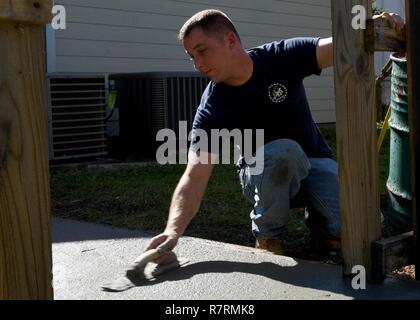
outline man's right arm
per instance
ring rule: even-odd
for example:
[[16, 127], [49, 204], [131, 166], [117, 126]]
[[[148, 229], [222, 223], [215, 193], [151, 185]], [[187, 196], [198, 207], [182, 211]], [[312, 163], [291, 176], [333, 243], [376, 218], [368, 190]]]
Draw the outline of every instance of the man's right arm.
[[[153, 238], [149, 243], [145, 250], [155, 248], [161, 245], [168, 249], [174, 249], [178, 239], [183, 233], [199, 209], [203, 196], [214, 166], [214, 155], [202, 152], [200, 156], [195, 151], [190, 151], [188, 155], [188, 163], [186, 169], [179, 182], [172, 197], [167, 224], [163, 233]], [[202, 158], [206, 158], [208, 164], [202, 163]], [[160, 263], [166, 259], [159, 259], [156, 263]]]
[[214, 166], [208, 154], [201, 154], [201, 157], [206, 157], [208, 164], [200, 163], [197, 153], [193, 151], [189, 151], [189, 161], [186, 170], [180, 180], [175, 190], [171, 203], [167, 225], [165, 231], [166, 233], [178, 235], [178, 237], [182, 235], [192, 219], [198, 211], [208, 182]]

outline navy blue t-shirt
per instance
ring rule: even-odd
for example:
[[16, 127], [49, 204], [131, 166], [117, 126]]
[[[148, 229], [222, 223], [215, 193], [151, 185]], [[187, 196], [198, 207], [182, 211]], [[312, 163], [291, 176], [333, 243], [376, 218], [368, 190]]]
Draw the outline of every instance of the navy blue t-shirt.
[[320, 75], [321, 71], [317, 66], [316, 47], [319, 38], [294, 38], [270, 43], [254, 48], [249, 49], [248, 53], [253, 60], [254, 66], [251, 78], [241, 86], [233, 86], [222, 83], [216, 83], [210, 82], [203, 94], [193, 122], [193, 132], [190, 150], [204, 149], [195, 133], [195, 129], [202, 129], [208, 134], [208, 149], [217, 154], [219, 150], [211, 150], [210, 144], [211, 129], [229, 129], [227, 130], [240, 129], [243, 133], [243, 129], [264, 129], [264, 143], [283, 138], [294, 140], [302, 147], [308, 157], [332, 157], [331, 149], [326, 143], [312, 117], [303, 85], [304, 77], [314, 74]]

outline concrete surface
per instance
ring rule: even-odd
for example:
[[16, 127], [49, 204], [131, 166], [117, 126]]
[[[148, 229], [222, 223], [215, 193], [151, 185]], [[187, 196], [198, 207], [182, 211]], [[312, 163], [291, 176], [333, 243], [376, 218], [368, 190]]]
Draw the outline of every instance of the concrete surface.
[[192, 261], [185, 266], [162, 275], [154, 282], [143, 282], [127, 291], [115, 293], [101, 291], [100, 285], [115, 279], [123, 274], [126, 267], [142, 252], [151, 235], [146, 233], [114, 228], [106, 226], [53, 218], [53, 282], [55, 299], [60, 300], [132, 299], [139, 300], [149, 299], [190, 300], [232, 300], [325, 299], [335, 300], [354, 299], [420, 299], [420, 283], [389, 278], [379, 285], [368, 285], [366, 290], [354, 290], [351, 286], [351, 279], [343, 279], [341, 267], [268, 254], [256, 249], [189, 237], [181, 238], [175, 252], [180, 256], [187, 257]]

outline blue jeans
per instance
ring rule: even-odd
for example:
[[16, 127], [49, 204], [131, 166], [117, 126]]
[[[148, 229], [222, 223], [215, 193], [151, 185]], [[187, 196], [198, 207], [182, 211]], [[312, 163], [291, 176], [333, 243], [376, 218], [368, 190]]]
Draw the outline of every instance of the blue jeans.
[[250, 175], [250, 167], [246, 165], [240, 169], [239, 176], [245, 198], [255, 206], [250, 215], [252, 222], [252, 230], [255, 236], [261, 238], [272, 238], [281, 237], [290, 218], [290, 207], [307, 207], [306, 223], [313, 237], [336, 240], [340, 239], [340, 222], [337, 165], [333, 159], [327, 158], [308, 158], [298, 143], [287, 139], [279, 139], [264, 145], [264, 171], [258, 175]]

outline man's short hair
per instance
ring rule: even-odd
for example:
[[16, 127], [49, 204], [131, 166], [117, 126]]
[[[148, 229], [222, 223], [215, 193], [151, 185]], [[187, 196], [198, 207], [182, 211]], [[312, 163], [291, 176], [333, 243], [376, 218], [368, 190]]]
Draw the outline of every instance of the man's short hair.
[[207, 9], [197, 13], [187, 20], [182, 27], [179, 32], [178, 38], [181, 42], [190, 34], [193, 29], [197, 27], [201, 27], [204, 32], [208, 35], [222, 36], [227, 32], [231, 31], [236, 35], [239, 41], [241, 41], [238, 33], [235, 27], [230, 19], [226, 14], [219, 10], [211, 9]]

